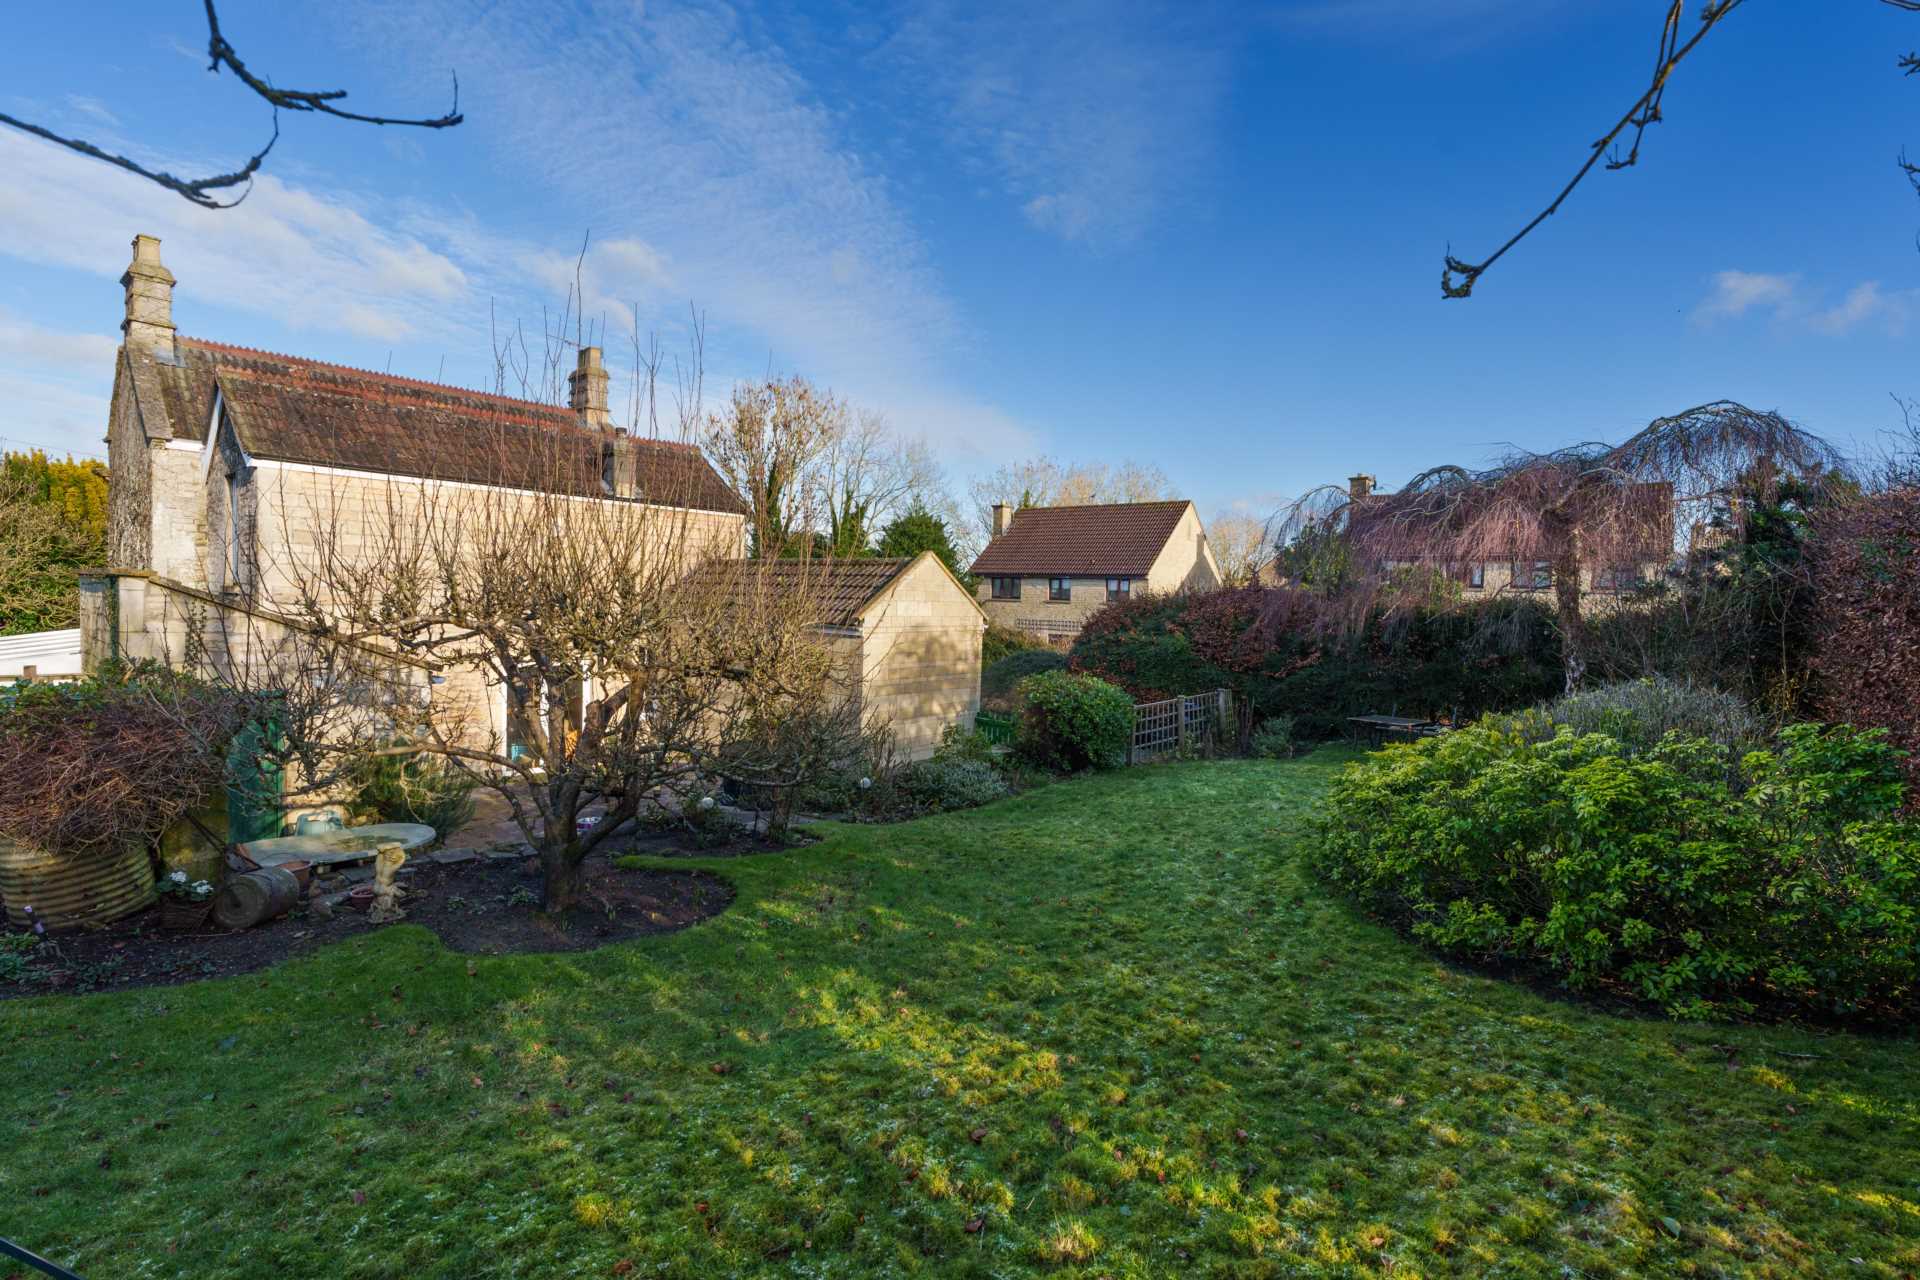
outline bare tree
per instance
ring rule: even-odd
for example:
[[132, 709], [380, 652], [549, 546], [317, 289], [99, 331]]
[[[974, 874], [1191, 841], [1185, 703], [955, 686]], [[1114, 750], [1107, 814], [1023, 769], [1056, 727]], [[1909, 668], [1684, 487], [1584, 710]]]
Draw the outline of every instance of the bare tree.
[[847, 433], [848, 409], [845, 402], [813, 387], [805, 378], [794, 376], [735, 386], [728, 406], [707, 416], [700, 431], [701, 443], [719, 471], [750, 508], [750, 552], [757, 557], [781, 555], [794, 540], [817, 529], [828, 500], [820, 469], [827, 452]]
[[1001, 503], [1017, 506], [1069, 506], [1162, 500], [1172, 496], [1171, 481], [1155, 466], [1125, 460], [1118, 464], [1063, 464], [1045, 455], [1004, 465], [995, 471], [974, 481], [970, 488], [976, 523], [984, 535], [992, 530], [992, 507]]
[[[184, 179], [167, 172], [151, 169], [128, 157], [9, 114], [0, 113], [0, 123], [132, 173], [165, 188], [202, 207], [214, 209], [230, 208], [245, 198], [254, 177], [279, 139], [278, 111], [283, 110], [321, 114], [357, 123], [439, 129], [457, 126], [464, 120], [458, 108], [458, 79], [453, 80], [453, 105], [445, 115], [429, 118], [405, 118], [359, 113], [343, 106], [347, 90], [305, 90], [276, 88], [268, 77], [248, 68], [221, 30], [214, 0], [203, 0], [208, 29], [209, 71], [216, 74], [225, 66], [246, 89], [269, 104], [273, 112], [273, 132], [267, 143], [235, 171], [198, 179]], [[222, 200], [213, 194], [238, 187], [243, 189], [233, 200]]]
[[1273, 557], [1274, 549], [1267, 523], [1243, 514], [1231, 514], [1214, 519], [1207, 528], [1207, 536], [1226, 583], [1234, 586], [1249, 585], [1253, 582], [1260, 567]]
[[[550, 430], [544, 439], [505, 430], [492, 446], [506, 484], [484, 487], [426, 484], [329, 486], [278, 505], [288, 526], [259, 569], [278, 613], [296, 622], [310, 652], [326, 647], [328, 678], [300, 686], [332, 688], [335, 696], [281, 718], [290, 741], [310, 759], [354, 760], [382, 751], [427, 751], [455, 762], [502, 796], [542, 863], [548, 913], [564, 913], [579, 897], [583, 860], [648, 803], [705, 789], [722, 777], [781, 792], [806, 780], [837, 750], [840, 761], [857, 751], [863, 730], [849, 678], [821, 625], [825, 573], [769, 579], [777, 561], [727, 562], [724, 574], [700, 569], [733, 549], [723, 532], [655, 475], [644, 504], [607, 501], [581, 493], [580, 441]], [[432, 666], [438, 686], [394, 680], [353, 700], [361, 713], [343, 713], [337, 656], [371, 649]], [[504, 693], [506, 733], [488, 727], [485, 703]]]
[[[1468, 298], [1482, 275], [1558, 210], [1585, 178], [1597, 167], [1615, 171], [1637, 165], [1647, 128], [1663, 120], [1664, 95], [1677, 68], [1714, 30], [1746, 2], [1742, 0], [1704, 0], [1699, 9], [1696, 24], [1689, 33], [1685, 25], [1686, 0], [1666, 0], [1652, 75], [1646, 88], [1615, 123], [1591, 145], [1587, 157], [1550, 202], [1486, 258], [1473, 263], [1456, 257], [1449, 250], [1444, 259], [1442, 290], [1446, 298]], [[1896, 66], [1905, 76], [1920, 73], [1920, 51], [1899, 56]], [[1920, 167], [1901, 154], [1896, 163], [1920, 194]], [[1920, 0], [1880, 0], [1885, 4], [1907, 12], [1920, 12]], [[1628, 139], [1625, 152], [1618, 150], [1622, 138]]]
[[1722, 400], [1655, 421], [1620, 445], [1587, 443], [1544, 454], [1516, 451], [1484, 471], [1448, 464], [1423, 471], [1396, 494], [1372, 494], [1363, 487], [1318, 489], [1293, 502], [1277, 519], [1289, 551], [1331, 561], [1320, 577], [1344, 583], [1356, 619], [1372, 609], [1447, 598], [1434, 587], [1476, 564], [1504, 562], [1544, 566], [1562, 639], [1566, 685], [1577, 688], [1587, 673], [1592, 651], [1585, 595], [1594, 588], [1621, 590], [1649, 563], [1665, 565], [1675, 558], [1676, 513], [1716, 507], [1737, 521], [1747, 505], [1731, 499], [1766, 476], [1810, 476], [1841, 465], [1831, 446], [1781, 416]]
[[881, 413], [863, 410], [844, 416], [823, 452], [820, 463], [827, 520], [828, 545], [835, 557], [866, 554], [874, 537], [887, 522], [918, 504], [931, 508], [944, 502], [944, 476], [924, 438], [908, 438], [895, 431]]

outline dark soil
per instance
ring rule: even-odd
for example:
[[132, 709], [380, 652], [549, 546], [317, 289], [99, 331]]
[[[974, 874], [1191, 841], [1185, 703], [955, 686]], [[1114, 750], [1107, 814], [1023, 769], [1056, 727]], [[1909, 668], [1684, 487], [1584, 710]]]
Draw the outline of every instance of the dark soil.
[[[534, 859], [481, 860], [444, 865], [420, 860], [403, 873], [405, 922], [431, 928], [450, 949], [466, 953], [503, 954], [586, 950], [628, 939], [677, 931], [721, 913], [733, 900], [734, 889], [722, 878], [700, 871], [618, 869], [604, 859], [589, 859], [581, 901], [561, 923], [550, 921], [538, 912], [542, 876]], [[161, 931], [155, 910], [144, 911], [96, 931], [58, 935], [29, 951], [24, 978], [13, 982], [0, 975], [0, 998], [64, 991], [100, 991], [174, 984], [262, 969], [314, 948], [375, 929], [365, 913], [341, 906], [328, 911], [310, 898], [286, 916], [244, 931], [226, 931], [212, 925], [190, 932]]]
[[633, 855], [662, 858], [728, 858], [789, 851], [818, 842], [819, 836], [798, 828], [784, 841], [770, 839], [760, 834], [733, 833], [711, 844], [704, 844], [700, 838], [680, 830], [613, 838], [617, 844], [615, 856]]

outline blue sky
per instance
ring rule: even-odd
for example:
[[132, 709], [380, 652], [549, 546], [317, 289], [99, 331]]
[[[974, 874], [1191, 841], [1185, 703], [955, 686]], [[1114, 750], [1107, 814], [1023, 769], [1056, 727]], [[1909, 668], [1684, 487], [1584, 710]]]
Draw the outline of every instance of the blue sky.
[[[1462, 303], [1439, 298], [1441, 254], [1482, 255], [1540, 206], [1637, 91], [1649, 65], [1661, 0], [1276, 0], [1269, 4], [941, 3], [770, 5], [524, 0], [224, 4], [222, 24], [249, 64], [289, 86], [348, 86], [364, 108], [434, 115], [459, 71], [466, 125], [436, 134], [289, 117], [265, 178], [241, 209], [219, 214], [7, 130], [0, 147], [0, 438], [98, 452], [128, 243], [137, 230], [162, 236], [183, 332], [470, 385], [490, 384], [489, 315], [532, 322], [563, 298], [583, 232], [591, 231], [585, 290], [617, 364], [635, 315], [670, 348], [685, 341], [690, 303], [708, 315], [708, 398], [737, 376], [800, 371], [933, 441], [957, 480], [1013, 456], [1153, 462], [1208, 513], [1269, 510], [1279, 497], [1364, 469], [1391, 485], [1434, 463], [1629, 433], [1656, 415], [1725, 396], [1780, 410], [1841, 441], [1869, 442], [1896, 417], [1890, 393], [1920, 395], [1920, 205], [1892, 165], [1904, 143], [1920, 152], [1920, 84], [1897, 75], [1894, 57], [1920, 42], [1920, 18], [1868, 0], [1746, 5], [1683, 68], [1637, 170], [1599, 175]], [[223, 171], [260, 144], [271, 126], [265, 107], [206, 70], [199, 4], [147, 2], [23, 10], [0, 53], [0, 107], [188, 171]]]

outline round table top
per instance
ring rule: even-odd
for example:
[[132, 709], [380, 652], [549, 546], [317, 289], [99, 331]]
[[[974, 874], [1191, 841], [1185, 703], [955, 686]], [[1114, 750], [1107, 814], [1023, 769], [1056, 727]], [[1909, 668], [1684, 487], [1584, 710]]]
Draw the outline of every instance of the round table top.
[[239, 846], [243, 853], [261, 866], [269, 866], [297, 860], [318, 864], [361, 860], [373, 857], [380, 844], [395, 843], [409, 851], [430, 843], [437, 834], [431, 826], [413, 823], [383, 823], [343, 828], [318, 834], [278, 837], [245, 843]]

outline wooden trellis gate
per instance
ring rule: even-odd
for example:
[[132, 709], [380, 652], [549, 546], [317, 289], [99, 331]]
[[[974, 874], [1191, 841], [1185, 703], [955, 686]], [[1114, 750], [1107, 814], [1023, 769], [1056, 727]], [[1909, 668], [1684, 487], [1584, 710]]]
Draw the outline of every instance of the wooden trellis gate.
[[1232, 695], [1228, 690], [1221, 689], [1206, 693], [1135, 705], [1135, 724], [1129, 759], [1130, 764], [1149, 761], [1159, 756], [1183, 750], [1212, 752], [1225, 743], [1232, 728]]

